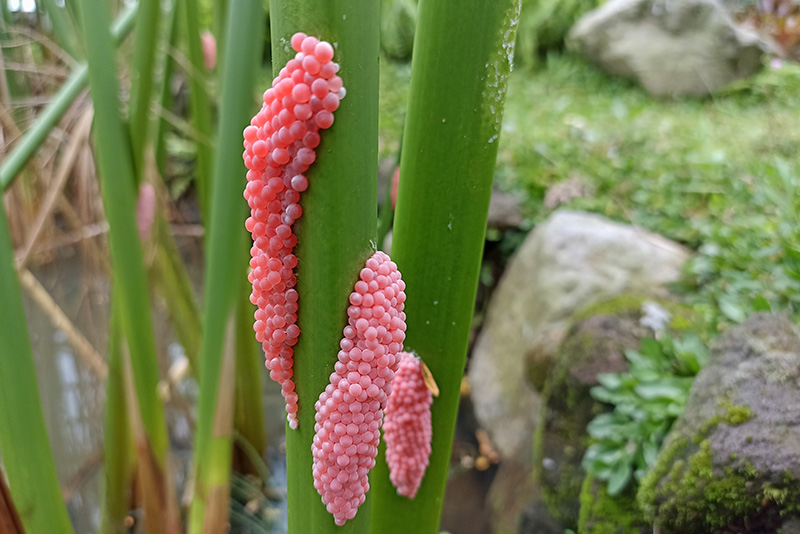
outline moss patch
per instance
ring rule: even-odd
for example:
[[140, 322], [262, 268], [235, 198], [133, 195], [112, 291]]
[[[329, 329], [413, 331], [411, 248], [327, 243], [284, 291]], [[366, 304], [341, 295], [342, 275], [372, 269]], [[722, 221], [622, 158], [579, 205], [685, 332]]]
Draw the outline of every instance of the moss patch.
[[606, 490], [606, 484], [602, 481], [595, 481], [591, 475], [587, 475], [581, 489], [580, 503], [581, 507], [578, 528], [578, 534], [640, 534], [641, 532], [652, 531], [652, 529], [638, 505], [633, 491], [628, 491], [616, 497], [609, 496]]
[[[743, 424], [752, 417], [749, 407], [728, 405], [725, 412], [709, 419], [695, 436], [677, 437], [662, 451], [655, 466], [642, 482], [638, 495], [639, 504], [654, 522], [686, 534], [705, 534], [722, 529], [733, 528], [735, 532], [759, 532], [765, 534], [777, 532], [784, 516], [797, 512], [800, 495], [800, 482], [787, 473], [779, 483], [770, 482], [751, 463], [736, 461], [736, 466], [715, 467], [714, 454], [708, 437], [720, 423], [732, 426]], [[728, 458], [729, 462], [737, 460]]]
[[699, 333], [702, 331], [698, 327], [696, 314], [688, 307], [672, 300], [634, 294], [624, 294], [616, 297], [591, 304], [575, 314], [574, 321], [576, 323], [597, 315], [631, 315], [637, 317], [641, 316], [643, 302], [655, 302], [671, 314], [671, 321], [667, 326], [674, 330], [686, 330], [690, 329]]

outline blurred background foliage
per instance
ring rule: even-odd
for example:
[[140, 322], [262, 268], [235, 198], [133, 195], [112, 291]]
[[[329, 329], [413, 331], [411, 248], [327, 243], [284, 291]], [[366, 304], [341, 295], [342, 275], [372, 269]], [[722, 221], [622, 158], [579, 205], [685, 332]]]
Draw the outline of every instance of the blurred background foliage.
[[[518, 23], [517, 38], [515, 50], [515, 67], [536, 65], [548, 52], [563, 50], [566, 37], [573, 24], [584, 14], [602, 4], [602, 0], [523, 0], [521, 14]], [[418, 0], [382, 0], [381, 25], [381, 48], [389, 59], [400, 60], [409, 59], [413, 48], [413, 41], [416, 22]]]

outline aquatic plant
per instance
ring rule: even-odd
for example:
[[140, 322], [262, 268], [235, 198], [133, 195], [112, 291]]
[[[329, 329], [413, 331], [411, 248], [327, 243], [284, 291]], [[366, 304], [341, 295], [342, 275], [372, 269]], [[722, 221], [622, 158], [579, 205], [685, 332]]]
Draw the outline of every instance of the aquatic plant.
[[[276, 82], [245, 137], [251, 219], [245, 224], [253, 239], [251, 287], [246, 287], [248, 237], [242, 225], [247, 207], [241, 195], [244, 180], [239, 135], [252, 113], [252, 97], [265, 29], [263, 6], [243, 0], [215, 3], [215, 39], [220, 45], [220, 106], [213, 114], [214, 86], [204, 65], [197, 4], [183, 0], [163, 14], [154, 0], [141, 0], [139, 17], [128, 12], [123, 20], [137, 25], [130, 107], [125, 118], [111, 37], [108, 5], [97, 0], [69, 4], [81, 15], [96, 122], [97, 160], [109, 230], [114, 280], [109, 356], [106, 501], [102, 515], [104, 532], [123, 529], [132, 475], [138, 467], [147, 532], [180, 531], [178, 503], [170, 483], [169, 447], [150, 310], [146, 252], [155, 240], [158, 292], [164, 295], [199, 388], [189, 532], [220, 532], [227, 523], [234, 432], [263, 451], [264, 441], [252, 324], [285, 395], [291, 428], [287, 440], [289, 530], [293, 533], [362, 532], [437, 532], [473, 304], [519, 0], [452, 2], [428, 0], [420, 5], [412, 94], [395, 228], [396, 265], [375, 250], [378, 98], [379, 4], [368, 0], [332, 4], [323, 0], [273, 0], [269, 6]], [[378, 455], [379, 425], [404, 335], [404, 290], [397, 268], [415, 279], [415, 349], [422, 350], [442, 386], [442, 399], [431, 413], [438, 430], [431, 445], [431, 462], [416, 499], [398, 504], [380, 488], [390, 486], [386, 462]], [[21, 355], [1, 378], [12, 400], [1, 406], [0, 444], [14, 500], [27, 507], [33, 486], [23, 481], [27, 472], [36, 472], [38, 508], [22, 519], [27, 529], [69, 532], [35, 394], [31, 352], [15, 342]], [[172, 243], [158, 173], [166, 171], [166, 121], [150, 111], [170, 108], [169, 72], [178, 65], [167, 51], [183, 42], [187, 47], [191, 123], [173, 123], [197, 157], [195, 193], [205, 229], [206, 271], [202, 315], [189, 290], [184, 264]], [[80, 68], [26, 143], [0, 167], [1, 186], [7, 187], [88, 78]], [[3, 286], [16, 295], [12, 244], [2, 238]], [[17, 298], [5, 310], [17, 320], [0, 324], [3, 339], [19, 340], [21, 307]], [[139, 222], [153, 222], [143, 246], [136, 222], [136, 193], [144, 182]], [[357, 508], [369, 505], [367, 474], [373, 464], [373, 507], [356, 515]], [[328, 39], [330, 45], [300, 34], [290, 39], [300, 28]], [[319, 413], [303, 408], [303, 399], [319, 399]], [[351, 469], [346, 485], [338, 478], [343, 469]], [[350, 98], [343, 100], [342, 78], [347, 81]], [[319, 130], [328, 129], [320, 152]], [[345, 340], [338, 336], [346, 317]], [[3, 355], [0, 367], [13, 364]]]

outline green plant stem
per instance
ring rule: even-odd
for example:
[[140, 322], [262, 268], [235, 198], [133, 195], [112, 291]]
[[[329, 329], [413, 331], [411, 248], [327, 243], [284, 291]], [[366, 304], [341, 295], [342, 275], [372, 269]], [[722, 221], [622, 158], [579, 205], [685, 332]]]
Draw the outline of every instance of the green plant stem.
[[[161, 110], [171, 110], [173, 99], [171, 79], [174, 71], [175, 61], [171, 53], [177, 47], [180, 20], [178, 7], [174, 1], [167, 16], [167, 34], [164, 40], [164, 48], [161, 59], [161, 69], [160, 94], [159, 101]], [[171, 129], [167, 120], [163, 115], [156, 118], [155, 133], [155, 162], [159, 173], [162, 177], [166, 176], [166, 169], [167, 153], [166, 140], [167, 134]]]
[[224, 52], [223, 48], [227, 41], [227, 37], [225, 33], [226, 29], [226, 19], [228, 15], [228, 9], [230, 0], [216, 0], [212, 5], [213, 20], [212, 21], [212, 32], [215, 37], [217, 45], [217, 55], [218, 63], [217, 68], [221, 69], [222, 65], [220, 63], [224, 58]]
[[[377, 242], [379, 247], [383, 247], [385, 241], [387, 236], [391, 230], [394, 216], [394, 207], [392, 203], [393, 177], [395, 171], [393, 170], [389, 178], [388, 184], [384, 198], [381, 204], [378, 217]], [[399, 168], [399, 154], [395, 165]], [[392, 252], [389, 250], [384, 250], [389, 254]]]
[[[109, 329], [108, 376], [106, 387], [106, 404], [104, 434], [104, 496], [100, 530], [101, 534], [124, 534], [128, 531], [124, 521], [129, 512], [130, 490], [135, 466], [131, 451], [132, 437], [130, 433], [129, 422], [126, 405], [122, 360], [122, 351], [123, 339], [119, 306], [112, 306], [111, 320]], [[118, 302], [118, 298], [112, 298], [112, 303]]]
[[160, 34], [161, 10], [161, 0], [139, 0], [139, 11], [137, 17], [131, 75], [131, 88], [129, 110], [129, 122], [132, 159], [135, 173], [136, 183], [140, 183], [143, 173], [145, 148], [147, 141], [150, 122], [150, 105], [153, 94], [153, 84], [156, 50]]
[[[87, 65], [83, 62], [72, 73], [44, 111], [38, 116], [33, 126], [27, 130], [11, 152], [5, 158], [0, 167], [0, 191], [7, 189], [29, 160], [45, 141], [50, 132], [57, 124], [86, 85], [89, 73]], [[118, 17], [111, 29], [115, 41], [118, 45], [132, 29], [135, 18], [137, 8], [135, 4]]]
[[[81, 18], [80, 11], [80, 0], [65, 0], [65, 4], [68, 11], [69, 11], [76, 28], [76, 31], [79, 31], [81, 36], [83, 31], [80, 22]], [[83, 43], [81, 43], [81, 47], [83, 47]]]
[[202, 324], [202, 319], [186, 267], [175, 244], [173, 237], [169, 232], [169, 226], [163, 213], [157, 213], [155, 217], [154, 230], [156, 245], [155, 257], [150, 272], [152, 281], [165, 300], [171, 325], [189, 361], [194, 376], [199, 381], [199, 359]]
[[49, 18], [52, 25], [53, 32], [60, 47], [72, 57], [77, 58], [82, 56], [81, 48], [77, 38], [77, 31], [66, 5], [59, 6], [57, 0], [42, 0], [42, 6]]
[[144, 473], [143, 479], [149, 523], [148, 531], [172, 532], [175, 526], [169, 512], [172, 488], [167, 485], [167, 455], [169, 444], [163, 409], [157, 390], [159, 375], [148, 288], [141, 247], [135, 219], [136, 192], [130, 148], [119, 110], [117, 69], [108, 22], [108, 6], [105, 0], [85, 0], [81, 10], [87, 51], [92, 98], [95, 110], [96, 157], [106, 215], [109, 225], [109, 240], [116, 293], [121, 311], [122, 328], [130, 350], [138, 413], [136, 419], [141, 421], [141, 432], [135, 432], [139, 464]]
[[248, 263], [248, 237], [244, 225], [246, 206], [242, 196], [245, 183], [245, 170], [241, 156], [242, 131], [252, 114], [256, 68], [260, 59], [264, 16], [262, 4], [248, 0], [231, 0], [229, 6], [226, 54], [222, 76], [222, 97], [220, 111], [219, 144], [212, 177], [211, 221], [205, 223], [208, 230], [206, 261], [205, 312], [201, 358], [201, 376], [195, 451], [195, 492], [190, 514], [189, 533], [220, 532], [227, 521], [231, 462], [235, 349], [237, 299], [248, 298], [241, 290]]
[[[16, 73], [5, 68], [5, 63], [11, 61], [15, 61], [17, 51], [10, 47], [4, 46], [0, 48], [0, 62], [3, 65], [0, 82], [0, 103], [6, 106], [10, 109], [10, 102], [12, 97], [16, 97], [22, 92], [17, 79]], [[10, 39], [10, 35], [7, 30], [11, 26], [12, 18], [7, 2], [0, 2], [3, 7], [2, 12], [2, 19], [0, 19], [0, 39], [4, 42]], [[12, 116], [18, 115], [12, 112]]]
[[9, 7], [7, 2], [2, 2], [0, 5], [0, 22], [7, 26], [11, 24], [11, 15]]
[[392, 253], [407, 285], [407, 350], [416, 351], [430, 369], [442, 392], [432, 406], [433, 427], [432, 458], [415, 500], [398, 496], [388, 477], [388, 470], [382, 453], [372, 474], [372, 534], [409, 533], [438, 534], [440, 519], [479, 272], [508, 73], [519, 11], [519, 0], [469, 1], [424, 0], [420, 5], [412, 68], [408, 117], [405, 125], [397, 208], [395, 214]]
[[[242, 276], [239, 292], [242, 297], [237, 305], [236, 316], [236, 359], [236, 374], [234, 427], [241, 437], [262, 457], [267, 447], [267, 439], [263, 403], [263, 383], [265, 376], [264, 358], [258, 343], [254, 338], [253, 325], [255, 308], [249, 301], [249, 295], [252, 288], [248, 280]], [[258, 474], [258, 468], [243, 451], [239, 456], [247, 470], [243, 471]]]
[[207, 227], [210, 225], [210, 196], [212, 163], [214, 148], [205, 141], [214, 138], [211, 114], [211, 102], [208, 95], [205, 80], [205, 68], [201, 43], [197, 9], [197, 3], [191, 0], [178, 0], [183, 13], [186, 26], [187, 53], [191, 66], [191, 70], [188, 74], [190, 89], [190, 98], [191, 118], [193, 129], [201, 135], [197, 142], [197, 151], [195, 171], [195, 178], [202, 216]]
[[108, 32], [103, 30], [107, 25], [108, 8], [102, 0], [86, 0], [82, 9], [88, 54], [92, 96], [95, 108], [95, 127], [99, 173], [102, 183], [104, 205], [109, 224], [109, 239], [114, 273], [118, 282], [118, 294], [122, 308], [123, 330], [127, 335], [131, 351], [136, 357], [132, 358], [142, 417], [160, 462], [165, 460], [167, 448], [166, 429], [162, 410], [157, 396], [158, 372], [155, 344], [152, 327], [149, 294], [142, 258], [142, 252], [134, 216], [136, 200], [132, 165], [122, 121], [119, 114], [116, 64]]
[[0, 310], [0, 448], [12, 495], [26, 530], [31, 533], [67, 534], [73, 531], [62, 497], [43, 415], [33, 356], [18, 278], [14, 262], [13, 247], [3, 200], [0, 196], [0, 294], [3, 300]]
[[366, 533], [369, 525], [369, 498], [354, 518], [338, 528], [313, 486], [311, 445], [314, 433], [314, 404], [327, 384], [337, 358], [338, 347], [347, 318], [348, 297], [366, 260], [373, 253], [376, 236], [378, 72], [380, 3], [368, 0], [271, 0], [270, 12], [274, 75], [294, 54], [288, 44], [291, 36], [298, 30], [336, 44], [335, 61], [339, 62], [347, 96], [335, 114], [335, 123], [331, 130], [323, 132], [316, 162], [308, 172], [311, 185], [301, 200], [305, 214], [297, 223], [298, 244], [296, 250], [299, 300], [298, 323], [301, 333], [294, 355], [294, 378], [299, 398], [299, 429], [287, 430], [288, 518], [290, 534]]
[[[162, 208], [157, 210], [154, 223], [155, 257], [149, 273], [159, 293], [164, 297], [172, 327], [185, 351], [195, 378], [199, 380], [199, 356], [201, 337], [201, 315], [186, 266], [170, 231], [166, 209], [163, 209], [163, 197], [170, 196], [161, 178], [166, 174], [166, 136], [169, 126], [163, 114], [154, 114], [147, 130], [154, 140], [154, 159], [150, 159], [149, 149], [145, 149], [145, 175], [158, 174], [151, 180], [159, 192], [157, 196], [162, 199], [159, 204]], [[177, 40], [179, 18], [177, 5], [173, 3], [168, 13], [163, 33], [162, 45], [153, 60], [161, 71], [158, 87], [153, 89], [152, 93], [158, 93], [161, 109], [170, 109], [172, 99], [171, 77], [175, 61], [170, 53]], [[149, 117], [149, 112], [143, 114]], [[133, 138], [133, 123], [131, 124]]]

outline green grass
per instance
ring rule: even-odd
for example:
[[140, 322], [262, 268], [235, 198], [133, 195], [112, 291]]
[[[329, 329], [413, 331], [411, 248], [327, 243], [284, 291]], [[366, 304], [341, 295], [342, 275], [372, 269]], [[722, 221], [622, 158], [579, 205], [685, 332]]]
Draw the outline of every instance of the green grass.
[[[544, 206], [545, 193], [552, 185], [576, 177], [595, 193], [589, 198], [578, 198], [559, 206], [591, 211], [665, 235], [698, 252], [687, 266], [683, 289], [685, 299], [710, 319], [710, 324], [738, 322], [754, 309], [800, 311], [800, 279], [795, 257], [800, 239], [795, 235], [797, 202], [792, 200], [800, 171], [800, 161], [795, 156], [800, 139], [800, 67], [786, 64], [780, 69], [768, 69], [758, 76], [705, 100], [656, 100], [631, 83], [607, 76], [575, 57], [553, 55], [539, 71], [519, 70], [511, 75], [495, 179], [502, 188], [522, 193], [526, 215], [534, 225], [553, 211]], [[407, 92], [408, 67], [382, 63], [381, 147], [396, 147], [401, 133], [396, 104]]]

